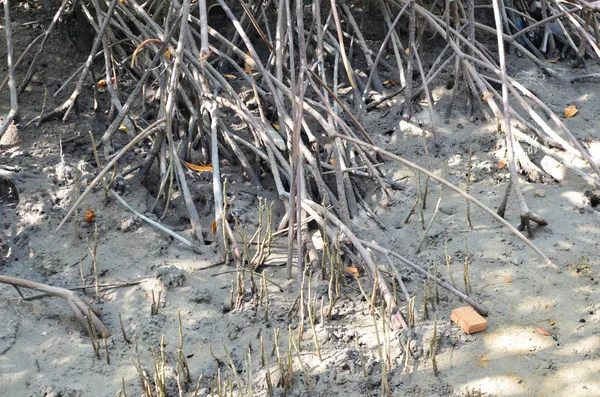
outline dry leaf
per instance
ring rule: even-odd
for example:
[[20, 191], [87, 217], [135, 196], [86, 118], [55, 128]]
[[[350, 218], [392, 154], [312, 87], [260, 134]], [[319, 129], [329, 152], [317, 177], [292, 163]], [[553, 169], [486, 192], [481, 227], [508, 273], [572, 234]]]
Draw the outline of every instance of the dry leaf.
[[119, 126], [119, 131], [124, 132], [122, 133], [127, 133], [127, 129], [125, 125], [123, 125], [123, 124]]
[[88, 210], [86, 210], [84, 214], [84, 221], [90, 223], [88, 222], [93, 222], [95, 219], [95, 214], [94, 210], [90, 209]]
[[213, 169], [212, 165], [195, 165], [191, 163], [184, 161], [185, 164], [191, 169], [198, 172], [212, 171]]
[[502, 169], [506, 166], [507, 162], [505, 159], [501, 159], [498, 163], [498, 169]]
[[406, 55], [409, 55], [410, 53], [410, 48], [406, 48], [405, 51]]
[[237, 76], [236, 76], [232, 74], [223, 74], [223, 77], [230, 79], [237, 79]]
[[211, 228], [211, 233], [214, 238], [215, 236], [217, 231], [217, 227], [216, 220], [213, 220]]
[[398, 84], [393, 80], [385, 80], [384, 82], [383, 80], [383, 85], [386, 85], [395, 86]]
[[165, 50], [164, 54], [166, 58], [170, 60], [171, 58], [171, 53], [168, 49], [166, 50]]
[[536, 330], [539, 334], [546, 336], [550, 336], [551, 335], [549, 331], [543, 328], [538, 327]]
[[556, 321], [554, 319], [550, 318], [547, 320], [549, 325], [553, 327], [554, 325], [555, 327]]
[[329, 161], [330, 165], [335, 166], [335, 162], [333, 158], [332, 157]]
[[107, 81], [104, 79], [102, 79], [97, 82], [97, 88], [103, 88], [107, 86]]
[[272, 125], [275, 130], [280, 131], [280, 125], [276, 123], [273, 123]]
[[566, 118], [570, 118], [577, 114], [578, 113], [578, 109], [575, 105], [571, 105], [564, 109], [564, 117]]
[[547, 62], [554, 63], [555, 63], [560, 60], [560, 56], [556, 58], [551, 60], [547, 60]]
[[345, 267], [345, 270], [350, 273], [358, 277], [360, 275], [358, 269], [354, 267]]

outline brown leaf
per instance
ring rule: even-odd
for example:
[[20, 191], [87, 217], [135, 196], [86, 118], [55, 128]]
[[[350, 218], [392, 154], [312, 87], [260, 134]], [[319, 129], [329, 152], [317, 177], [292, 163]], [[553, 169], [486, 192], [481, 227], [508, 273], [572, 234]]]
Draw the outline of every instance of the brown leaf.
[[217, 231], [217, 227], [216, 220], [213, 220], [211, 228], [211, 233], [214, 238], [215, 236]]
[[578, 109], [575, 105], [571, 105], [564, 109], [564, 117], [566, 118], [570, 118], [577, 114], [578, 113]]
[[537, 329], [536, 327], [536, 331], [542, 335], [546, 336], [550, 336], [551, 335], [549, 331], [543, 328], [538, 327]]
[[501, 159], [498, 163], [498, 169], [502, 169], [506, 166], [507, 162], [505, 159]]

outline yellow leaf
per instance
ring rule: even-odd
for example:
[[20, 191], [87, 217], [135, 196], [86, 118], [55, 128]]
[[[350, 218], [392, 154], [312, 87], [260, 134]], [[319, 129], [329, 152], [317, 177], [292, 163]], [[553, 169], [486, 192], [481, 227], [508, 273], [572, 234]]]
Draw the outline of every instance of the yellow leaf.
[[230, 79], [237, 79], [237, 76], [236, 76], [232, 74], [223, 74], [223, 77]]
[[354, 267], [345, 267], [345, 270], [350, 273], [358, 277], [360, 275], [358, 269]]
[[566, 118], [570, 118], [572, 117], [578, 113], [578, 107], [577, 109], [576, 105], [571, 105], [564, 109], [564, 117]]
[[386, 85], [395, 86], [398, 84], [393, 80], [385, 80], [384, 82], [383, 80], [383, 85]]
[[280, 131], [280, 125], [275, 123], [272, 124], [273, 128], [274, 128], [278, 131]]
[[213, 220], [211, 228], [211, 233], [214, 238], [215, 236], [217, 231], [217, 227], [216, 220]]
[[165, 50], [164, 54], [166, 58], [170, 60], [171, 58], [171, 54], [169, 50], [167, 50], [169, 49]]
[[332, 157], [329, 161], [330, 165], [335, 166], [335, 161]]
[[184, 161], [185, 164], [191, 169], [198, 172], [210, 171], [214, 170], [213, 169], [212, 165], [197, 165]]
[[107, 86], [107, 81], [104, 79], [102, 79], [97, 82], [97, 86], [98, 88], [102, 88]]
[[406, 55], [410, 55], [410, 48], [406, 48], [405, 51]]
[[119, 131], [126, 133], [127, 131], [127, 129], [125, 125], [120, 125], [119, 127]]

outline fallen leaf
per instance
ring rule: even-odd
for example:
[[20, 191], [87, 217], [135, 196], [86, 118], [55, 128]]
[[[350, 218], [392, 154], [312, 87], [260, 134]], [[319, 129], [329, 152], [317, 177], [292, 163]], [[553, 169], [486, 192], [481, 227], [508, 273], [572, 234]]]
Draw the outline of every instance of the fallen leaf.
[[578, 109], [575, 105], [571, 105], [564, 109], [564, 117], [566, 118], [570, 118], [577, 114], [578, 113]]
[[547, 62], [551, 63], [555, 63], [560, 60], [560, 56], [556, 58], [551, 60], [547, 60]]
[[330, 165], [335, 166], [335, 161], [332, 157], [329, 161]]
[[97, 86], [98, 88], [102, 88], [107, 86], [107, 81], [104, 79], [102, 79], [97, 82]]
[[84, 221], [90, 223], [88, 222], [93, 222], [95, 219], [95, 214], [94, 210], [90, 209], [88, 210], [86, 210], [84, 214]]
[[171, 53], [168, 49], [166, 50], [165, 50], [164, 54], [166, 58], [170, 60], [171, 58]]
[[217, 231], [217, 227], [216, 220], [213, 220], [211, 228], [211, 231], [212, 237], [215, 237]]
[[350, 273], [358, 277], [360, 275], [358, 269], [354, 267], [345, 267], [345, 270]]
[[410, 48], [406, 48], [405, 51], [406, 55], [409, 55], [410, 53]]
[[551, 335], [549, 331], [545, 329], [539, 327], [535, 329], [537, 330], [536, 331], [542, 335], [546, 336], [550, 336]]
[[125, 125], [120, 125], [119, 127], [119, 131], [126, 133], [127, 133], [127, 129]]
[[501, 159], [498, 163], [498, 169], [502, 169], [506, 166], [507, 162], [505, 159]]
[[198, 172], [212, 171], [213, 169], [212, 165], [197, 165], [184, 161], [185, 164], [191, 169]]
[[273, 123], [272, 125], [275, 130], [280, 131], [280, 125], [276, 123]]
[[383, 85], [386, 85], [395, 86], [398, 84], [393, 80], [385, 80], [384, 82], [383, 80]]
[[223, 77], [230, 79], [237, 79], [237, 76], [236, 76], [232, 74], [223, 74]]

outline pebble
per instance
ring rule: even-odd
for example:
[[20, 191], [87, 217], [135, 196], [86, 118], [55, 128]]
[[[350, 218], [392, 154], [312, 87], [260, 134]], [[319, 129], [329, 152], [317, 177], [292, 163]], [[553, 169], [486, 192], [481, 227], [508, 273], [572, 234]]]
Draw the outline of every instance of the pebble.
[[541, 198], [546, 196], [546, 191], [543, 189], [539, 189], [534, 192], [534, 197], [538, 197]]

